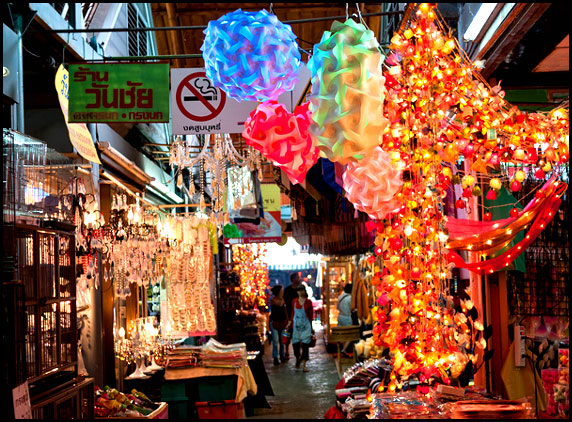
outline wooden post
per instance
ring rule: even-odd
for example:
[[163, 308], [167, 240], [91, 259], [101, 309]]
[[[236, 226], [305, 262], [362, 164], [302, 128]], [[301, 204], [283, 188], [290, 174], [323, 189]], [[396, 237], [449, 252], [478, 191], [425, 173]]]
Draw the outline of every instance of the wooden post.
[[508, 354], [510, 345], [508, 322], [507, 278], [506, 270], [495, 273], [495, 277], [490, 277], [488, 285], [488, 296], [490, 297], [491, 307], [490, 318], [488, 323], [493, 326], [493, 334], [490, 342], [489, 349], [495, 349], [491, 362], [491, 391], [499, 395], [504, 395], [504, 390], [501, 375], [502, 367]]
[[[100, 272], [101, 277], [102, 305], [102, 321], [103, 343], [103, 363], [104, 367], [103, 371], [105, 384], [111, 386], [116, 386], [115, 362], [114, 339], [114, 296], [113, 281], [111, 277], [104, 279], [103, 274], [111, 274], [109, 263], [103, 263]], [[100, 189], [101, 211], [106, 221], [110, 221], [111, 209], [111, 190], [110, 185], [101, 184]], [[103, 266], [106, 266], [105, 272]]]

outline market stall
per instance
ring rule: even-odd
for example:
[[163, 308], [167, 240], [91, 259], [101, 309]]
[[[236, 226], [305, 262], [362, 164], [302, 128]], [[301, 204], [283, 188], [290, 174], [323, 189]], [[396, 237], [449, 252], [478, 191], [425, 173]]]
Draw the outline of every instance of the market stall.
[[[327, 418], [569, 418], [569, 240], [568, 235], [569, 109], [566, 86], [547, 89], [548, 104], [514, 103], [515, 86], [508, 92], [486, 66], [516, 67], [534, 54], [514, 46], [534, 24], [556, 20], [560, 10], [549, 4], [484, 4], [474, 11], [435, 3], [382, 4], [375, 28], [357, 3], [353, 14], [346, 3], [344, 15], [312, 18], [316, 5], [303, 6], [296, 24], [325, 21], [317, 33], [297, 32], [274, 12], [251, 5], [222, 14], [222, 5], [164, 4], [163, 26], [153, 27], [150, 4], [37, 4], [14, 7], [5, 23], [5, 57], [12, 50], [23, 56], [4, 65], [6, 126], [24, 128], [24, 98], [35, 103], [30, 126], [67, 152], [61, 155], [43, 141], [8, 128], [3, 129], [3, 231], [2, 334], [8, 349], [3, 374], [5, 397], [12, 391], [14, 415], [44, 418], [245, 418], [270, 405], [265, 397], [275, 395], [270, 376], [287, 370], [296, 386], [319, 371], [307, 357], [288, 368], [288, 352], [268, 365], [270, 287], [295, 283], [297, 272], [313, 306], [312, 337], [321, 322], [326, 350], [321, 357], [335, 360], [339, 380]], [[23, 92], [23, 78], [46, 77], [23, 67], [25, 57], [53, 79], [50, 92]], [[480, 35], [454, 33], [449, 24], [489, 11]], [[177, 26], [178, 12], [200, 17], [202, 26]], [[96, 28], [125, 14], [130, 22], [127, 29]], [[39, 55], [21, 44], [28, 25], [35, 27], [26, 42], [50, 53]], [[124, 40], [106, 38], [106, 33], [127, 32], [126, 53], [115, 51]], [[89, 31], [102, 35], [72, 39], [52, 34]], [[152, 55], [168, 37], [169, 55]], [[62, 43], [64, 54], [58, 67], [54, 58]], [[532, 76], [541, 80], [546, 72], [531, 67]], [[558, 32], [559, 41], [567, 48], [567, 34]], [[185, 44], [197, 49], [181, 57]], [[200, 28], [202, 36], [181, 35]], [[29, 85], [38, 90], [44, 78]], [[50, 122], [54, 106], [58, 119]]]

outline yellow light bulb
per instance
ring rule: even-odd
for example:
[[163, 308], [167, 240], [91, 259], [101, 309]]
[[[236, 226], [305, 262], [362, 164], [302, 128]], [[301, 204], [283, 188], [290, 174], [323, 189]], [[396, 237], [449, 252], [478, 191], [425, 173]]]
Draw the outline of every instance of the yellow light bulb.
[[515, 180], [516, 180], [521, 183], [525, 180], [526, 176], [526, 174], [524, 171], [520, 170], [517, 170], [515, 174]]
[[498, 190], [501, 188], [502, 184], [499, 178], [494, 178], [490, 180], [490, 185], [492, 189]]

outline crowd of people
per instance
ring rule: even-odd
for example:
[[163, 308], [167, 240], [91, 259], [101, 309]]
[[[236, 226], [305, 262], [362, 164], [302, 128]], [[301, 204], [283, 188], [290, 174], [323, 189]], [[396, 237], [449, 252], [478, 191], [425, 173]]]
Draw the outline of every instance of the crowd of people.
[[[308, 372], [309, 348], [315, 344], [316, 339], [312, 323], [314, 311], [312, 303], [308, 293], [308, 288], [303, 284], [299, 273], [291, 273], [290, 278], [290, 285], [285, 288], [279, 284], [272, 287], [271, 292], [269, 324], [271, 332], [272, 353], [273, 363], [275, 367], [290, 360], [289, 346], [291, 343], [295, 359], [295, 368], [302, 368], [303, 372]], [[352, 284], [345, 284], [343, 293], [339, 296], [337, 308], [339, 312], [338, 325], [343, 326], [352, 325], [351, 306], [351, 300]], [[343, 353], [346, 354], [351, 342], [347, 342], [343, 347]], [[290, 341], [283, 341], [283, 337], [289, 338]]]

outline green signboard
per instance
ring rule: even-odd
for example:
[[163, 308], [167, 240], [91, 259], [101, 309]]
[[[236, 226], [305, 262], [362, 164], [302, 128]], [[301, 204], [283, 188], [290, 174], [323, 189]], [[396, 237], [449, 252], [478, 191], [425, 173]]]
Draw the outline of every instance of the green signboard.
[[82, 63], [84, 64], [70, 64], [69, 103], [69, 123], [120, 123], [124, 122], [137, 123], [162, 123], [169, 122], [169, 65], [165, 63], [98, 64]]

